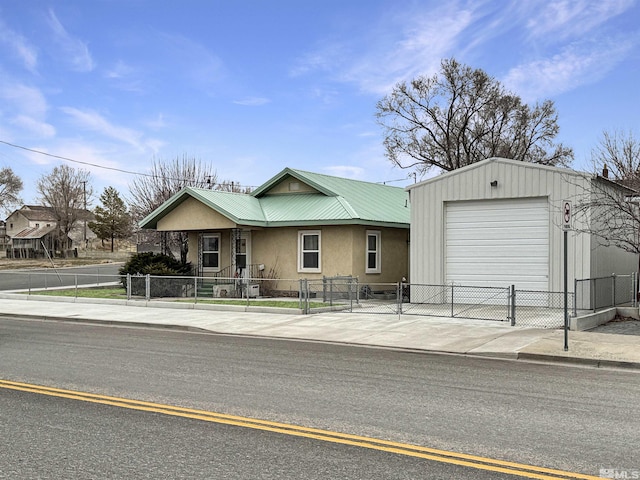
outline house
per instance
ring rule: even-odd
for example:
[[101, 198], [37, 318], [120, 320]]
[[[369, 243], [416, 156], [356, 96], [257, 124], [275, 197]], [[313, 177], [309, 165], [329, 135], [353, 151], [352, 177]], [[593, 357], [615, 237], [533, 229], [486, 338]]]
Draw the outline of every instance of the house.
[[140, 227], [162, 231], [187, 231], [189, 244], [188, 261], [192, 264], [197, 275], [226, 277], [266, 275], [270, 278], [294, 280], [293, 285], [301, 278], [314, 279], [337, 276], [353, 276], [366, 283], [397, 282], [408, 275], [408, 245], [410, 217], [407, 192], [401, 188], [286, 168], [249, 194], [235, 193], [187, 187], [176, 194], [140, 222]]
[[[602, 177], [588, 175], [570, 170], [499, 158], [491, 158], [408, 187], [411, 204], [411, 259], [410, 272], [412, 283], [438, 285], [453, 283], [472, 286], [506, 286], [515, 285], [516, 289], [557, 292], [564, 291], [564, 268], [563, 201], [568, 200], [574, 207], [584, 196], [594, 195], [595, 188], [626, 189]], [[614, 247], [607, 247], [594, 235], [584, 232], [588, 218], [571, 218], [573, 228], [567, 235], [567, 266], [569, 291], [573, 291], [574, 279], [593, 278], [635, 272], [638, 267], [638, 256]]]
[[0, 220], [0, 257], [5, 257], [7, 249], [10, 243], [10, 239], [6, 233], [6, 222]]
[[93, 215], [88, 211], [82, 210], [78, 212], [79, 220], [68, 236], [71, 242], [61, 242], [57, 219], [51, 207], [35, 205], [25, 205], [15, 211], [6, 219], [6, 235], [11, 239], [7, 250], [8, 256], [18, 258], [44, 257], [47, 253], [53, 255], [60, 250], [63, 244], [73, 247], [73, 245], [82, 245], [84, 238], [95, 238], [95, 234], [84, 227], [85, 223], [93, 219]]

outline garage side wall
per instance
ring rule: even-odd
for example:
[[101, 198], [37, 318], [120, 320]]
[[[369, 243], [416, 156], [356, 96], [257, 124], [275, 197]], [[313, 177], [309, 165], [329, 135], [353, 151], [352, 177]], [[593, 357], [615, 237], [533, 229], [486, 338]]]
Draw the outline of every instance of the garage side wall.
[[[584, 177], [571, 172], [566, 173], [558, 169], [508, 160], [489, 160], [466, 168], [428, 180], [410, 189], [411, 209], [410, 275], [412, 283], [441, 284], [446, 282], [445, 261], [446, 246], [445, 241], [446, 204], [454, 202], [501, 199], [547, 198], [549, 212], [549, 291], [561, 291], [563, 287], [563, 237], [561, 207], [562, 199], [572, 199], [587, 188]], [[588, 277], [591, 269], [591, 240], [589, 235], [570, 232], [568, 268], [571, 290], [574, 278]]]
[[[617, 275], [627, 275], [632, 273], [638, 271], [638, 255], [627, 252], [617, 247], [607, 246], [604, 241], [594, 237], [592, 241], [591, 256], [591, 265], [592, 265], [590, 278], [607, 277], [614, 273]], [[608, 204], [609, 200], [601, 200], [605, 191], [607, 196], [616, 194], [610, 185], [594, 181], [594, 186], [592, 189], [591, 205], [604, 204]], [[606, 232], [611, 228], [595, 223], [592, 228], [597, 229], [599, 228]], [[594, 217], [598, 218], [604, 213], [601, 209]], [[606, 207], [598, 207], [603, 209]]]

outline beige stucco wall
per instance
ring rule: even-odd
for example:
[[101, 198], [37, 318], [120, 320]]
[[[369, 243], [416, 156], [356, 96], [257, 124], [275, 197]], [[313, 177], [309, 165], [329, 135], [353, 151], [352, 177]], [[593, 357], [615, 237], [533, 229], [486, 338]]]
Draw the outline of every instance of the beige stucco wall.
[[[354, 275], [358, 277], [361, 283], [373, 284], [378, 283], [395, 283], [401, 281], [403, 277], [408, 279], [408, 249], [409, 229], [396, 229], [359, 226], [354, 229], [353, 257], [352, 270]], [[381, 264], [381, 272], [373, 274], [366, 273], [366, 236], [368, 231], [377, 231], [381, 233], [381, 254], [380, 258]]]
[[191, 263], [193, 269], [197, 272], [199, 265], [199, 257], [198, 259], [199, 247], [198, 243], [199, 241], [200, 233], [207, 234], [220, 234], [220, 270], [223, 270], [231, 265], [231, 230], [210, 230], [212, 231], [198, 232], [192, 231], [188, 232], [188, 246], [187, 261]]
[[[263, 264], [265, 268], [263, 274], [267, 277], [276, 277], [284, 280], [277, 288], [297, 290], [298, 280], [302, 278], [319, 281], [324, 276], [335, 276], [352, 275], [357, 277], [361, 283], [373, 284], [382, 283], [395, 283], [408, 276], [408, 229], [374, 228], [348, 225], [344, 226], [326, 226], [311, 228], [285, 227], [266, 229], [256, 229], [251, 231], [250, 264]], [[321, 231], [321, 273], [298, 272], [298, 235], [300, 231]], [[381, 274], [365, 274], [366, 258], [366, 233], [369, 230], [381, 231]], [[221, 252], [220, 265], [222, 270], [231, 264], [231, 230], [212, 230], [204, 233], [219, 233], [221, 237]], [[189, 232], [189, 243], [188, 260], [197, 271], [198, 265], [198, 248], [199, 232]]]
[[205, 225], [212, 229], [222, 229], [233, 228], [236, 226], [234, 222], [208, 207], [199, 201], [190, 197], [183, 202], [157, 222], [157, 231], [185, 231], [202, 230], [202, 226]]
[[[288, 279], [320, 279], [324, 276], [352, 275], [358, 277], [361, 282], [380, 283], [400, 281], [402, 277], [408, 275], [408, 230], [383, 228], [379, 229], [346, 225], [303, 228], [290, 227], [267, 229], [252, 232], [252, 263], [261, 263], [265, 265], [265, 271], [273, 270], [279, 278]], [[321, 273], [298, 272], [298, 235], [299, 231], [321, 231]], [[380, 274], [365, 274], [365, 260], [366, 230], [381, 230], [381, 243], [382, 247], [381, 258], [382, 266]]]

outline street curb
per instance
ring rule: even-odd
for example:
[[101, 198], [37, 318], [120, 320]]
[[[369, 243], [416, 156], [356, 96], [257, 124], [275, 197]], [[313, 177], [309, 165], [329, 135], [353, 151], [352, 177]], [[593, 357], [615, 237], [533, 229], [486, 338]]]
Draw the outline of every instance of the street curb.
[[581, 366], [588, 366], [598, 368], [612, 368], [635, 369], [640, 369], [640, 362], [631, 362], [614, 360], [596, 359], [577, 357], [568, 357], [559, 355], [531, 353], [518, 353], [516, 357], [518, 360], [570, 364]]
[[[634, 370], [640, 370], [640, 362], [632, 362], [575, 357], [547, 354], [516, 352], [518, 353], [489, 352], [475, 353], [400, 347], [396, 346], [346, 342], [309, 338], [287, 337], [280, 337], [268, 335], [224, 332], [197, 327], [170, 323], [166, 324], [129, 321], [91, 319], [76, 317], [54, 316], [26, 314], [12, 315], [14, 318], [74, 323], [80, 323], [92, 325], [134, 327], [132, 328], [150, 328], [164, 330], [174, 330], [185, 332], [256, 338], [286, 341], [299, 341], [306, 342], [390, 350], [421, 354], [450, 355], [456, 355], [486, 359], [560, 364], [598, 368], [614, 368]], [[9, 315], [0, 312], [0, 316]]]
[[163, 330], [177, 330], [187, 332], [192, 332], [207, 333], [219, 335], [224, 335], [227, 333], [187, 325], [152, 323], [129, 321], [91, 319], [76, 317], [67, 317], [27, 314], [9, 314], [0, 312], [0, 317], [7, 316], [18, 319], [55, 322], [79, 323], [83, 324], [109, 326], [118, 326], [140, 328], [155, 328]]

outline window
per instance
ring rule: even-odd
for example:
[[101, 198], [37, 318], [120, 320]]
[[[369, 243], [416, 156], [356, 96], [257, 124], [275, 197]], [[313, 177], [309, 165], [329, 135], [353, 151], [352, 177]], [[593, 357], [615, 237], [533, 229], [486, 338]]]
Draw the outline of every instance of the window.
[[317, 273], [321, 272], [321, 257], [320, 253], [321, 245], [321, 238], [320, 231], [299, 231], [298, 246], [299, 257], [298, 266], [298, 272], [313, 272]]
[[381, 235], [380, 231], [366, 231], [366, 273], [381, 273], [381, 268], [380, 256], [381, 252]]
[[220, 267], [219, 261], [220, 257], [220, 234], [214, 235], [206, 235], [202, 237], [202, 267], [205, 268], [219, 269]]

